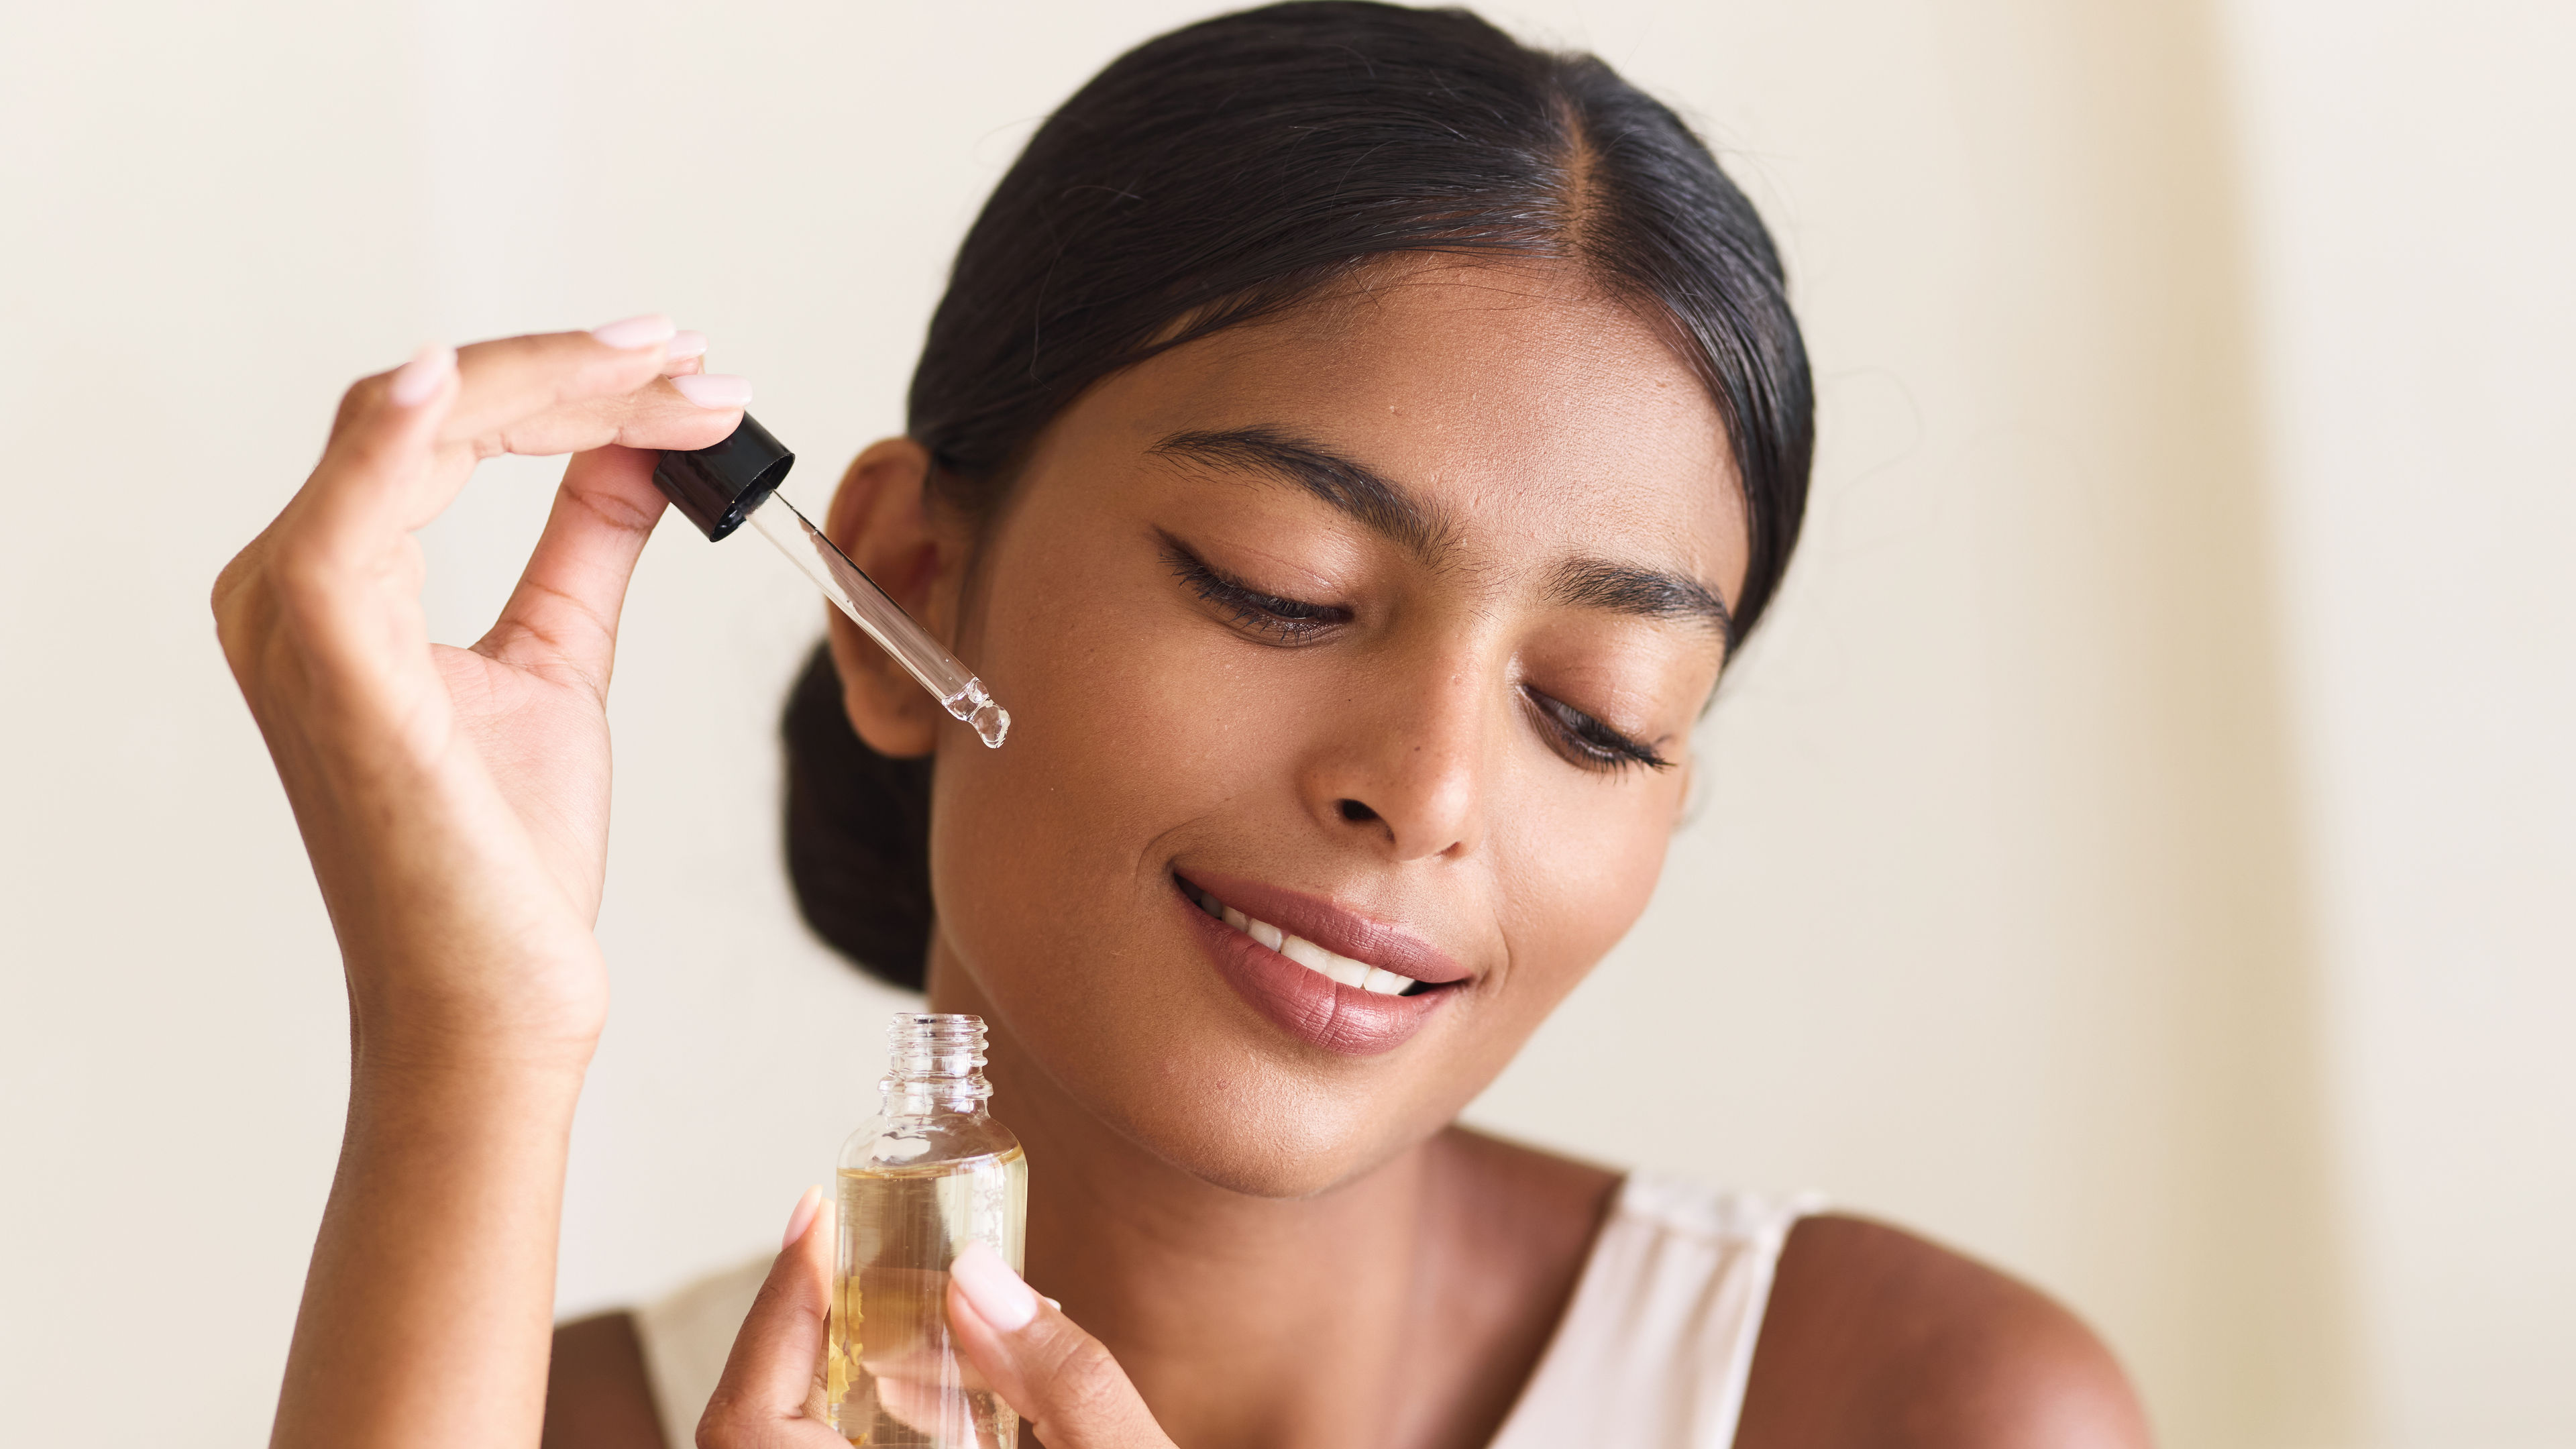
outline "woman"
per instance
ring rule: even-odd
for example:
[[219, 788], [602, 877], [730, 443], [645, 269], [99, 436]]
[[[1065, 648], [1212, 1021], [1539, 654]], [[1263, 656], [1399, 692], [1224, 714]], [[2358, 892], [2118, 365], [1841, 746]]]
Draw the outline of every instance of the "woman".
[[[2121, 1375], [2085, 1329], [2034, 1292], [1890, 1227], [1619, 1175], [1460, 1129], [1453, 1118], [1641, 912], [1692, 772], [1691, 724], [1775, 589], [1798, 529], [1811, 436], [1805, 359], [1760, 222], [1681, 123], [1592, 59], [1532, 53], [1465, 13], [1305, 3], [1190, 26], [1121, 58], [1042, 127], [967, 237], [915, 380], [908, 435], [873, 445], [843, 477], [826, 528], [1014, 708], [1009, 745], [987, 752], [841, 621], [791, 702], [790, 855], [809, 919], [867, 967], [992, 1024], [991, 1078], [1035, 1169], [1027, 1275], [958, 1273], [947, 1301], [963, 1351], [1049, 1446], [2141, 1444]], [[312, 479], [217, 585], [221, 637], [293, 800], [346, 956], [355, 1043], [350, 1128], [289, 1358], [277, 1443], [381, 1444], [658, 1444], [649, 1371], [686, 1356], [620, 1317], [566, 1329], [548, 1402], [547, 1320], [567, 1124], [606, 1005], [595, 943], [609, 761], [602, 709], [625, 578], [660, 510], [649, 450], [707, 446], [735, 426], [748, 385], [699, 371], [701, 341], [645, 320], [437, 352], [353, 387]], [[481, 455], [572, 452], [555, 511], [501, 620], [470, 652], [424, 641], [410, 530], [438, 513]], [[742, 1326], [696, 1437], [719, 1447], [839, 1443], [804, 1407], [821, 1339], [827, 1233], [809, 1193]], [[1350, 985], [1331, 956], [1282, 954], [1283, 930], [1383, 974]]]

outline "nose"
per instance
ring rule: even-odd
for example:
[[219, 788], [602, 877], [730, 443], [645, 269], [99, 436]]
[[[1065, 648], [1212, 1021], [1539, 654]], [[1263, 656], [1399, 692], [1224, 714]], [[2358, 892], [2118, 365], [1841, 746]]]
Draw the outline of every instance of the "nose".
[[1344, 710], [1309, 759], [1302, 786], [1310, 808], [1329, 831], [1367, 841], [1397, 862], [1470, 855], [1481, 843], [1494, 773], [1489, 757], [1496, 744], [1492, 682], [1465, 661], [1450, 661], [1440, 669], [1408, 668], [1391, 660], [1388, 668], [1365, 679], [1363, 697]]

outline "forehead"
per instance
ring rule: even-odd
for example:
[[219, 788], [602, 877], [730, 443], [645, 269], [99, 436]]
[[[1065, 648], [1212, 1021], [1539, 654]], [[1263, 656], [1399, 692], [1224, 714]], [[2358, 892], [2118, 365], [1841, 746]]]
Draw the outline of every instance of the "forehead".
[[1744, 522], [1723, 425], [1702, 386], [1650, 325], [1566, 268], [1439, 261], [1380, 270], [1345, 284], [1275, 320], [1229, 330], [1158, 356], [1107, 383], [1063, 420], [1113, 446], [1140, 451], [1177, 432], [1265, 425], [1316, 441], [1373, 469], [1459, 521], [1463, 544], [1480, 552], [1579, 549], [1633, 554], [1643, 547], [1734, 596], [1743, 569]]

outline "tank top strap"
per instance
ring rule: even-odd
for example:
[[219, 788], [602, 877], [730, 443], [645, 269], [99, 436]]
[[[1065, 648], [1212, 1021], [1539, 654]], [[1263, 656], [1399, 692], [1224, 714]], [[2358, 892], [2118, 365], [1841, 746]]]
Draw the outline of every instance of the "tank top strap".
[[1491, 1449], [1551, 1449], [1572, 1443], [1638, 1449], [1730, 1449], [1778, 1259], [1795, 1221], [1824, 1208], [1822, 1195], [1719, 1192], [1641, 1172], [1627, 1178], [1594, 1243], [1565, 1316]]

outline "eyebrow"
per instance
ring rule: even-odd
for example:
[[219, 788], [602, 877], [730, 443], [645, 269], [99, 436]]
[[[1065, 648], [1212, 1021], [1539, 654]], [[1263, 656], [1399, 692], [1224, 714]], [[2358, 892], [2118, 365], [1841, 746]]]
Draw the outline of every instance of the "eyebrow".
[[[1294, 486], [1422, 557], [1434, 560], [1455, 543], [1455, 524], [1436, 511], [1423, 508], [1403, 487], [1361, 464], [1273, 428], [1254, 426], [1237, 429], [1175, 432], [1152, 445], [1147, 453], [1255, 474]], [[1587, 556], [1563, 561], [1552, 570], [1547, 593], [1558, 603], [1652, 619], [1701, 623], [1714, 628], [1722, 639], [1732, 641], [1732, 614], [1720, 596], [1687, 575]]]
[[1577, 558], [1557, 565], [1549, 582], [1549, 595], [1560, 603], [1649, 618], [1701, 622], [1715, 629], [1722, 638], [1732, 640], [1732, 616], [1724, 601], [1708, 588], [1687, 576], [1596, 558]]
[[1167, 436], [1148, 448], [1148, 453], [1263, 475], [1300, 489], [1370, 529], [1429, 560], [1448, 550], [1456, 534], [1453, 525], [1435, 510], [1426, 509], [1401, 486], [1361, 464], [1270, 428], [1259, 426], [1217, 431], [1184, 431]]

